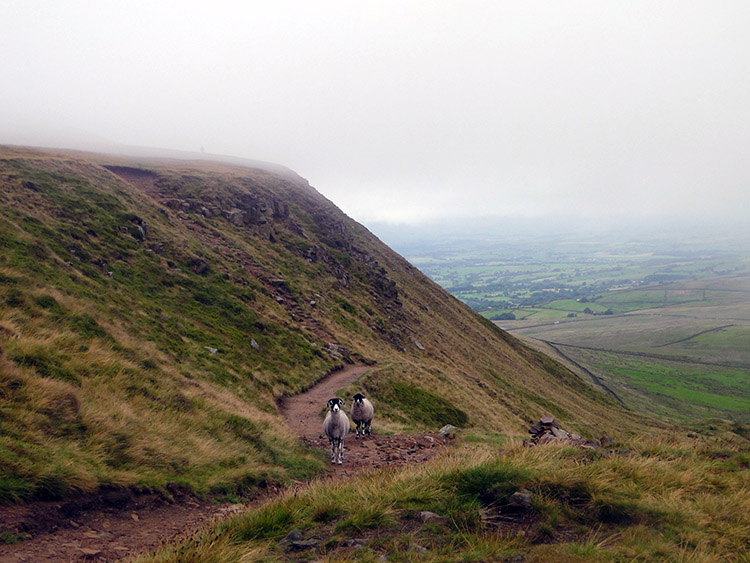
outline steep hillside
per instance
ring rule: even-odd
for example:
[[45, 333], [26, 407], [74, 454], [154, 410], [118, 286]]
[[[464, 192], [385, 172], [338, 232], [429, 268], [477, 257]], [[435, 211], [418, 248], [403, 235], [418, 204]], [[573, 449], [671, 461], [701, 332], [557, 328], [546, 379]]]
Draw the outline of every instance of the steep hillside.
[[623, 410], [615, 399], [587, 386], [560, 365], [527, 348], [458, 302], [290, 171], [268, 170], [218, 162], [134, 159], [83, 153], [42, 151], [0, 147], [0, 502], [54, 498], [111, 486], [161, 487], [176, 482], [197, 491], [234, 494], [266, 482], [311, 475], [322, 467], [321, 457], [301, 446], [282, 421], [276, 406], [280, 396], [297, 393], [347, 361], [373, 366], [357, 383], [379, 404], [379, 432], [437, 428], [446, 423], [482, 431], [521, 434], [538, 417], [551, 413], [581, 435], [632, 433], [651, 424]]

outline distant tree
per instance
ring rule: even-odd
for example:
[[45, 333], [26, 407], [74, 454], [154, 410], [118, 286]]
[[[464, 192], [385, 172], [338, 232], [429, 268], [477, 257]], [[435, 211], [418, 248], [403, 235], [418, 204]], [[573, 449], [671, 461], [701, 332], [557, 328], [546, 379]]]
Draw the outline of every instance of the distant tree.
[[613, 315], [614, 313], [612, 309], [608, 309], [602, 314], [607, 315]]
[[491, 316], [491, 320], [516, 320], [516, 317], [514, 313], [510, 312], [506, 312], [499, 314]]
[[586, 314], [593, 314], [592, 308], [586, 307], [583, 312]]
[[570, 313], [568, 313], [567, 317], [570, 318], [578, 317], [577, 316], [577, 314], [572, 312]]

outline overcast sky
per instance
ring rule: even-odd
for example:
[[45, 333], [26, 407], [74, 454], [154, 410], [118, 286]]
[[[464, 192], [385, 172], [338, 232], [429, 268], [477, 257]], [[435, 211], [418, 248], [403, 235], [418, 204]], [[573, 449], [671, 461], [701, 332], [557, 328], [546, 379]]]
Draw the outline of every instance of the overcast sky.
[[737, 217], [750, 200], [750, 7], [749, 1], [451, 1], [160, 1], [0, 0], [0, 143], [80, 144], [82, 139], [239, 156], [281, 163], [295, 170], [352, 217], [363, 222], [413, 222], [446, 217], [582, 215], [616, 218], [639, 215], [716, 213]]

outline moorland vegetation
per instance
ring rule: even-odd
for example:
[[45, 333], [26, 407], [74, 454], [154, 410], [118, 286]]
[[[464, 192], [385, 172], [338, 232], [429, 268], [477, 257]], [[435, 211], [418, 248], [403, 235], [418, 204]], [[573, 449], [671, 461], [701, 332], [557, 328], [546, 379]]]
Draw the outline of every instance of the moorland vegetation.
[[[451, 296], [290, 171], [203, 161], [155, 160], [5, 147], [0, 155], [0, 504], [55, 500], [114, 489], [161, 490], [174, 486], [215, 499], [240, 499], [272, 484], [289, 485], [324, 473], [326, 453], [305, 447], [284, 423], [276, 405], [283, 396], [299, 393], [346, 363], [362, 363], [371, 369], [339, 394], [349, 399], [358, 390], [377, 402], [376, 433], [426, 432], [450, 423], [461, 428], [450, 450], [423, 466], [378, 472], [346, 482], [297, 485], [285, 496], [152, 558], [185, 561], [331, 557], [335, 560], [400, 559], [473, 560], [549, 554], [550, 544], [563, 544], [570, 558], [724, 557], [747, 549], [748, 427], [719, 421], [690, 429], [632, 411], [558, 361], [526, 345]], [[592, 439], [608, 433], [614, 440], [613, 452], [584, 452], [572, 447], [524, 448], [520, 443], [530, 423], [547, 414], [556, 417], [567, 429]], [[321, 540], [295, 556], [280, 541], [294, 529]], [[534, 501], [524, 513], [507, 513], [507, 497], [521, 487], [531, 491]], [[436, 513], [441, 519], [418, 527], [415, 518], [422, 510]], [[322, 405], [310, 412], [311, 424], [319, 424]]]

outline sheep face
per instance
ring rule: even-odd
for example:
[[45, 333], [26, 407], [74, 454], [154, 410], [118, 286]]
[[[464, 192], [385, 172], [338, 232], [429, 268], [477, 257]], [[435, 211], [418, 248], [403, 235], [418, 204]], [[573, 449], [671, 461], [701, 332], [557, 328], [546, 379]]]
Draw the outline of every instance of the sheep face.
[[333, 399], [329, 399], [327, 403], [329, 408], [334, 412], [338, 412], [340, 410], [344, 403], [342, 399], [338, 398], [331, 398]]

